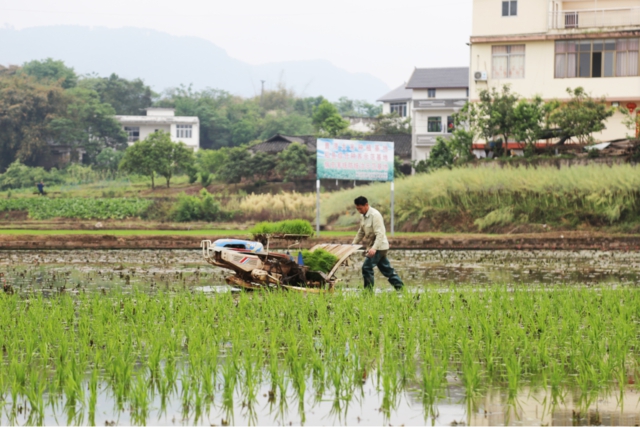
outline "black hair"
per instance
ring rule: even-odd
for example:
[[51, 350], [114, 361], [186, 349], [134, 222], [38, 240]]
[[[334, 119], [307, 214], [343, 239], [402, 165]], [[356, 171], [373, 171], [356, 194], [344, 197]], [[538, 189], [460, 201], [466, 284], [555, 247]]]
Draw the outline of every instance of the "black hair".
[[354, 200], [354, 204], [357, 206], [363, 206], [367, 204], [368, 204], [368, 199], [363, 196], [359, 196]]

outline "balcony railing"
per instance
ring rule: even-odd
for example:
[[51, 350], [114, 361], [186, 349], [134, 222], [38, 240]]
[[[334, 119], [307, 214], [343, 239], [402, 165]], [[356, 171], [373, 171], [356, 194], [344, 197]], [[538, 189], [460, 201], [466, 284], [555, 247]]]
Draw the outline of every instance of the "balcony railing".
[[640, 26], [640, 7], [634, 7], [632, 8], [591, 9], [569, 11], [551, 12], [549, 25], [550, 29], [581, 29], [611, 27], [617, 27]]

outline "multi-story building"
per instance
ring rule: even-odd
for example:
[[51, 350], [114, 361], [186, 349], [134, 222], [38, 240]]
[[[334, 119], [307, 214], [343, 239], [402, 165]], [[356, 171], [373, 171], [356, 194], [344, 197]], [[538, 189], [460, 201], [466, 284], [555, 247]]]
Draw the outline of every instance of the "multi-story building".
[[411, 117], [412, 110], [411, 108], [412, 90], [406, 88], [406, 83], [403, 84], [376, 100], [383, 103], [382, 108], [382, 114], [387, 114], [396, 113], [399, 117], [404, 118]]
[[[470, 101], [477, 101], [480, 90], [510, 84], [512, 91], [528, 99], [538, 94], [545, 100], [557, 99], [564, 102], [570, 98], [565, 89], [582, 87], [593, 97], [604, 97], [609, 106], [626, 108], [636, 115], [640, 106], [640, 63], [639, 52], [640, 30], [640, 0], [474, 0], [470, 58]], [[592, 136], [597, 140], [603, 141], [621, 138], [634, 133], [623, 125], [624, 115], [618, 111], [607, 121], [605, 130]]]
[[450, 138], [454, 127], [453, 114], [458, 111], [466, 104], [469, 94], [469, 67], [455, 67], [453, 68], [416, 68], [406, 85], [406, 89], [411, 90], [412, 94], [410, 105], [412, 122], [412, 161], [420, 161], [428, 158], [432, 147], [436, 144], [437, 137]]
[[194, 151], [200, 149], [199, 121], [198, 117], [193, 116], [175, 116], [175, 110], [172, 108], [146, 108], [147, 116], [129, 116], [127, 115], [115, 116], [116, 120], [120, 122], [128, 136], [128, 141], [130, 145], [139, 140], [144, 139], [153, 132], [161, 130], [169, 133], [173, 142], [182, 142]]

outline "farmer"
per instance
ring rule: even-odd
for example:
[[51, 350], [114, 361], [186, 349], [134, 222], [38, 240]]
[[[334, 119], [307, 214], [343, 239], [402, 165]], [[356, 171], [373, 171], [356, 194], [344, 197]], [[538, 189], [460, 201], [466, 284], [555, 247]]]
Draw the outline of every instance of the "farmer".
[[374, 284], [374, 267], [377, 266], [380, 271], [389, 281], [392, 286], [397, 290], [401, 290], [404, 285], [402, 281], [391, 266], [387, 256], [389, 245], [386, 235], [386, 230], [382, 216], [379, 211], [369, 206], [368, 201], [365, 197], [361, 196], [354, 200], [357, 210], [362, 216], [359, 230], [352, 244], [358, 244], [362, 243], [367, 249], [366, 257], [362, 267], [362, 271], [365, 289], [373, 290]]
[[44, 184], [41, 180], [40, 182], [36, 184], [38, 191], [40, 195], [44, 195]]

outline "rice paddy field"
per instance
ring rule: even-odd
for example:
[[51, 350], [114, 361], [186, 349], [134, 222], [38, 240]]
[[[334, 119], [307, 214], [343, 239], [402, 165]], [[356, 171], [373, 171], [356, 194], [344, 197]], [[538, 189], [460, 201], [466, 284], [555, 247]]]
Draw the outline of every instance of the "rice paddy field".
[[252, 293], [237, 292], [224, 284], [224, 272], [202, 263], [200, 251], [83, 251], [0, 251], [0, 407], [0, 424], [183, 425], [344, 425], [507, 425], [632, 425], [640, 423], [640, 291], [637, 286], [640, 269], [640, 253], [581, 251], [391, 251], [392, 263], [406, 283], [406, 289], [398, 294], [379, 276], [374, 294], [362, 291], [359, 275], [360, 258], [340, 272], [342, 281], [333, 294], [313, 295], [280, 292]]

